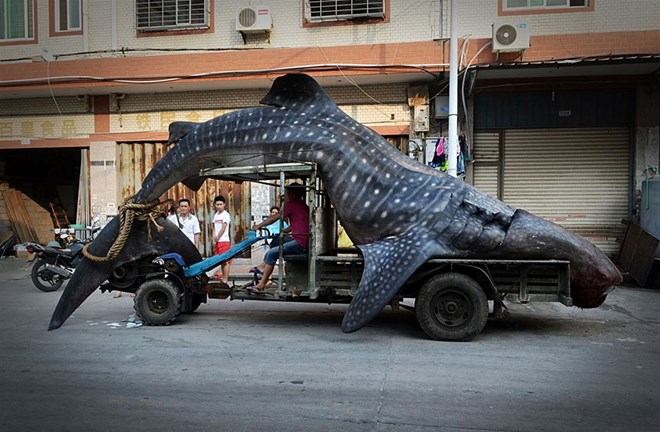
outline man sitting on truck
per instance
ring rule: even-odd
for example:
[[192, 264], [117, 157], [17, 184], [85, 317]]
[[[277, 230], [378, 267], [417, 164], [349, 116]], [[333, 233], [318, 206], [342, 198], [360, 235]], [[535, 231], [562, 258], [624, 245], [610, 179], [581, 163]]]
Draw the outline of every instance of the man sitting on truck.
[[[286, 231], [290, 231], [292, 238], [293, 239], [282, 244], [283, 255], [307, 254], [309, 240], [309, 208], [304, 199], [305, 195], [305, 187], [299, 183], [294, 183], [285, 187], [286, 192], [283, 210], [283, 217], [288, 224]], [[264, 255], [264, 262], [257, 267], [253, 268], [251, 271], [258, 274], [263, 273], [262, 277], [258, 284], [253, 288], [262, 292], [274, 269], [274, 267], [279, 257], [279, 247], [273, 247]], [[279, 218], [279, 214], [275, 214], [258, 224], [252, 226], [252, 230], [258, 230], [274, 222]]]

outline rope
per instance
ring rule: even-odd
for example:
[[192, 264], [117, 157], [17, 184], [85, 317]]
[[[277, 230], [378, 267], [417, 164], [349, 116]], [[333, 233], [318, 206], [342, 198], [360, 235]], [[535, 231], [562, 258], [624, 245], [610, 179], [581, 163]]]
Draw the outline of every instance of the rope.
[[151, 223], [155, 226], [158, 232], [164, 231], [164, 227], [160, 226], [156, 221], [157, 217], [164, 213], [163, 209], [165, 205], [171, 204], [172, 200], [166, 200], [161, 202], [157, 199], [145, 204], [137, 204], [132, 202], [132, 198], [127, 198], [119, 208], [120, 227], [118, 235], [113, 244], [104, 257], [95, 256], [88, 251], [91, 242], [83, 247], [83, 255], [88, 259], [95, 262], [109, 262], [114, 260], [124, 248], [125, 244], [129, 237], [134, 221], [147, 221], [148, 237], [148, 241], [151, 242]]

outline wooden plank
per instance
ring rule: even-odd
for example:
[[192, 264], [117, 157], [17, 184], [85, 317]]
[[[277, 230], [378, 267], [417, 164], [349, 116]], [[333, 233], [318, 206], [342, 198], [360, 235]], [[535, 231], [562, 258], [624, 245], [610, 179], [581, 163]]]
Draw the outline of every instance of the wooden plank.
[[9, 190], [2, 190], [2, 196], [6, 206], [9, 221], [13, 231], [17, 235], [19, 242], [22, 241], [23, 235], [19, 225], [17, 225], [17, 216], [14, 211], [13, 206], [13, 194], [10, 193]]
[[39, 237], [34, 227], [33, 219], [32, 217], [32, 213], [28, 211], [26, 202], [24, 194], [20, 191], [16, 191], [17, 197], [20, 201], [20, 210], [23, 214], [25, 218], [26, 224], [33, 242], [39, 242]]
[[20, 191], [13, 189], [3, 190], [2, 195], [5, 202], [11, 224], [20, 242], [37, 242], [38, 238], [34, 230], [31, 225], [31, 217], [26, 208], [22, 193]]
[[2, 245], [14, 235], [14, 233], [10, 231], [3, 231], [1, 232], [0, 233], [0, 246]]

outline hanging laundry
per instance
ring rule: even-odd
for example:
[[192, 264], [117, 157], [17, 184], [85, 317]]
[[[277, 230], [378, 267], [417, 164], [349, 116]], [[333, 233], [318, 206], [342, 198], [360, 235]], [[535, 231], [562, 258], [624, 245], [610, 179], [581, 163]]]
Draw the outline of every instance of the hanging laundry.
[[462, 151], [460, 149], [459, 152], [457, 162], [457, 175], [460, 175], [465, 174], [464, 156]]
[[430, 165], [435, 168], [443, 164], [443, 163], [446, 158], [444, 153], [446, 148], [445, 141], [444, 137], [439, 137], [434, 154], [433, 160], [432, 160]]
[[439, 156], [443, 154], [444, 152], [444, 137], [440, 137], [437, 144], [436, 149], [436, 155]]
[[460, 135], [459, 138], [459, 145], [461, 152], [463, 155], [464, 161], [469, 161], [471, 160], [470, 156], [469, 147], [466, 139], [464, 135]]

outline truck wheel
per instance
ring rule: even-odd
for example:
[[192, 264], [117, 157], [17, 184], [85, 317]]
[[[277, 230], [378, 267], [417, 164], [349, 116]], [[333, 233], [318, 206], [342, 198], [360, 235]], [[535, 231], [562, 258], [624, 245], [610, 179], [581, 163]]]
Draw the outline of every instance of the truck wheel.
[[38, 259], [34, 264], [31, 270], [31, 278], [35, 286], [40, 290], [44, 292], [52, 292], [58, 290], [62, 285], [65, 279], [60, 275], [55, 273], [45, 268], [47, 261], [43, 259]]
[[142, 283], [139, 287], [134, 302], [134, 308], [138, 316], [146, 325], [160, 326], [168, 325], [174, 322], [179, 316], [181, 312], [182, 297], [176, 284], [166, 279], [151, 279]]
[[420, 326], [429, 337], [436, 340], [453, 341], [469, 341], [479, 334], [485, 325], [488, 317], [488, 301], [486, 295], [478, 283], [473, 279], [461, 273], [444, 273], [432, 277], [426, 281], [419, 291], [415, 303], [415, 312]]

